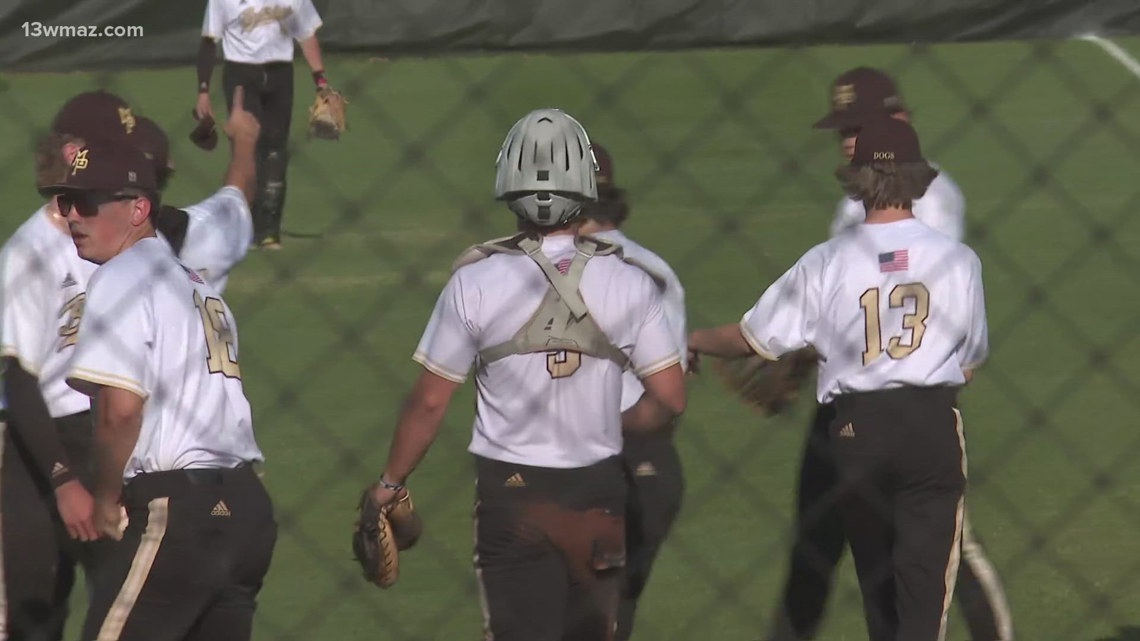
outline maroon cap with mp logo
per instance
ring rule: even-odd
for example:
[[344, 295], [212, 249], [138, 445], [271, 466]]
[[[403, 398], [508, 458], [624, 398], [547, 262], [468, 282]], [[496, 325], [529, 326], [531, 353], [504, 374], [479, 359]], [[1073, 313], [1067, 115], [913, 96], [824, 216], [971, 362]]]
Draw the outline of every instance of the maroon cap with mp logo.
[[137, 123], [129, 104], [119, 96], [103, 90], [97, 90], [78, 94], [67, 101], [54, 117], [51, 127], [52, 133], [77, 137], [85, 140], [101, 138], [122, 140], [127, 139], [134, 133]]
[[815, 129], [851, 129], [861, 127], [865, 121], [882, 115], [895, 113], [905, 109], [896, 85], [892, 78], [883, 71], [868, 67], [858, 67], [841, 74], [832, 83], [830, 112], [814, 124]]
[[74, 192], [94, 192], [108, 194], [118, 194], [130, 190], [148, 193], [157, 192], [157, 185], [154, 164], [136, 147], [124, 141], [106, 140], [92, 140], [79, 150], [62, 180], [41, 190], [46, 195]]

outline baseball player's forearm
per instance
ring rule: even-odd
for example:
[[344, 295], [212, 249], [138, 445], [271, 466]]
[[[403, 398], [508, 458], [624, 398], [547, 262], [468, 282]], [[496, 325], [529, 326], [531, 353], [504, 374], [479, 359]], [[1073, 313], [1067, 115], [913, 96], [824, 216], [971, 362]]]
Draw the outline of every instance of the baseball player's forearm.
[[383, 479], [388, 482], [402, 485], [423, 459], [437, 435], [452, 395], [459, 385], [425, 370], [417, 382], [403, 408], [389, 452], [388, 460], [383, 473]]
[[35, 376], [23, 369], [16, 358], [5, 358], [4, 383], [4, 393], [12, 419], [9, 423], [9, 427], [26, 447], [34, 461], [36, 471], [55, 488], [76, 478], [72, 472], [59, 436]]
[[624, 431], [634, 433], [652, 432], [669, 427], [685, 410], [687, 398], [682, 367], [678, 364], [647, 377], [642, 381], [645, 391], [636, 403], [622, 413], [622, 427]]
[[132, 392], [102, 385], [95, 395], [93, 405], [95, 417], [94, 439], [95, 461], [95, 486], [93, 494], [97, 501], [117, 501], [121, 493], [124, 469], [137, 442], [141, 427], [143, 407], [143, 399]]
[[691, 333], [688, 342], [689, 349], [693, 352], [726, 358], [752, 355], [753, 349], [745, 338], [738, 323], [732, 323], [716, 327], [696, 330]]
[[216, 42], [211, 38], [202, 37], [197, 58], [197, 66], [198, 88], [199, 92], [206, 92], [209, 90], [212, 73], [216, 62]]
[[302, 54], [313, 73], [315, 81], [319, 87], [324, 77], [324, 69], [321, 49], [317, 37], [314, 35], [300, 42], [300, 47]]
[[225, 178], [225, 185], [235, 187], [242, 191], [248, 203], [252, 203], [255, 196], [257, 170], [256, 165], [256, 155], [257, 137], [252, 135], [238, 134], [232, 140], [232, 154]]

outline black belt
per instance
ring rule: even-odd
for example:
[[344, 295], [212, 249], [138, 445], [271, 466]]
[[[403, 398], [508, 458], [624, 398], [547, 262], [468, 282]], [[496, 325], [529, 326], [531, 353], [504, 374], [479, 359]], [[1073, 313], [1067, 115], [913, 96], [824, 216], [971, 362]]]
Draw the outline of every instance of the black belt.
[[143, 473], [138, 474], [125, 482], [123, 490], [124, 499], [146, 495], [150, 496], [173, 495], [192, 486], [201, 486], [220, 485], [237, 480], [248, 475], [255, 476], [252, 462], [245, 462], [233, 468], [205, 468], [183, 469]]

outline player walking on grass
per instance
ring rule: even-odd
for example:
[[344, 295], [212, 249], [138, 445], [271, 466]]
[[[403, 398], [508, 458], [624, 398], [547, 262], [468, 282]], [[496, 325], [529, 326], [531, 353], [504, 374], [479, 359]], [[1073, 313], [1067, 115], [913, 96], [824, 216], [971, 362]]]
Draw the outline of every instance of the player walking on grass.
[[323, 23], [311, 0], [208, 0], [203, 25], [197, 65], [198, 93], [195, 114], [199, 119], [213, 116], [209, 94], [211, 78], [216, 59], [217, 41], [221, 41], [223, 60], [223, 83], [227, 108], [232, 108], [234, 89], [241, 85], [245, 91], [245, 107], [261, 122], [262, 132], [257, 151], [257, 185], [252, 207], [255, 245], [276, 250], [281, 246], [281, 226], [286, 195], [286, 177], [289, 158], [288, 140], [293, 110], [294, 76], [294, 41], [300, 44], [301, 52], [310, 68], [318, 92], [327, 86], [320, 47], [316, 32]]
[[[184, 266], [156, 234], [152, 216], [159, 203], [153, 163], [129, 142], [87, 141], [62, 179], [45, 190], [56, 195], [80, 257], [99, 266], [88, 282], [85, 311], [66, 370], [66, 384], [94, 400], [94, 528], [99, 536], [118, 541], [96, 575], [82, 638], [121, 640], [182, 639], [249, 640], [255, 601], [272, 556], [276, 533], [271, 502], [251, 464], [263, 460], [253, 434], [249, 405], [242, 388], [236, 323], [224, 301], [196, 272]], [[120, 505], [126, 509], [127, 523], [121, 520]]]
[[937, 173], [922, 157], [917, 135], [906, 122], [884, 116], [862, 123], [850, 164], [836, 172], [847, 193], [865, 203], [865, 222], [812, 249], [766, 291], [741, 322], [691, 333], [689, 343], [692, 353], [731, 356], [755, 352], [771, 360], [810, 345], [821, 355], [817, 397], [821, 404], [834, 403], [835, 414], [827, 429], [837, 471], [838, 512], [855, 560], [871, 641], [940, 641], [943, 637], [960, 558], [966, 476], [965, 439], [960, 415], [955, 407], [957, 392], [987, 355], [987, 331], [980, 261], [971, 249], [915, 220], [910, 204], [923, 194]]
[[[654, 561], [680, 510], [684, 489], [683, 469], [673, 438], [674, 424], [665, 429], [651, 432], [625, 434], [621, 460], [630, 483], [626, 515], [626, 543], [627, 561], [622, 585], [616, 638], [620, 641], [630, 640], [638, 602], [647, 584]], [[615, 184], [612, 157], [606, 149], [595, 142], [592, 146], [599, 168], [597, 175], [599, 201], [584, 205], [582, 216], [584, 220], [579, 233], [620, 245], [624, 256], [635, 260], [665, 284], [662, 299], [663, 311], [681, 353], [686, 353], [687, 328], [684, 290], [678, 277], [664, 259], [627, 237], [620, 229], [630, 213], [624, 191]], [[640, 399], [644, 389], [637, 376], [630, 370], [623, 373], [621, 410], [629, 409]]]
[[[621, 462], [622, 432], [662, 429], [685, 409], [685, 389], [676, 339], [664, 316], [658, 286], [647, 272], [622, 260], [617, 245], [576, 235], [583, 203], [597, 199], [596, 168], [585, 129], [569, 115], [555, 109], [540, 109], [519, 120], [506, 136], [497, 163], [496, 194], [518, 216], [520, 234], [474, 247], [457, 260], [454, 273], [441, 294], [414, 357], [424, 368], [402, 410], [384, 471], [371, 496], [380, 505], [390, 504], [404, 493], [404, 483], [432, 444], [452, 395], [475, 366], [477, 394], [476, 417], [470, 446], [477, 474], [475, 565], [483, 603], [485, 636], [500, 641], [582, 640], [608, 641], [614, 638], [620, 576], [624, 560], [624, 517], [627, 485]], [[622, 371], [632, 368], [647, 391], [638, 402], [622, 413]]]
[[[834, 403], [817, 405], [801, 462], [797, 491], [796, 541], [792, 550], [788, 575], [769, 637], [770, 641], [812, 640], [822, 623], [826, 602], [832, 589], [834, 572], [840, 561], [846, 541], [836, 500], [838, 472], [828, 430], [836, 411]], [[973, 641], [1010, 641], [1013, 637], [1013, 625], [1002, 582], [966, 518], [956, 596]], [[838, 131], [844, 156], [850, 162], [858, 137], [860, 125], [868, 119], [888, 115], [909, 122], [909, 115], [892, 78], [878, 69], [859, 67], [840, 74], [832, 83], [832, 110], [814, 125], [818, 128]], [[940, 170], [924, 194], [913, 202], [914, 218], [955, 241], [965, 240], [965, 201], [960, 189], [944, 170]], [[847, 195], [840, 200], [831, 229], [832, 238], [864, 221], [866, 213], [863, 202]]]
[[[107, 543], [99, 541], [91, 523], [93, 504], [90, 400], [64, 384], [64, 366], [71, 355], [86, 303], [86, 284], [96, 265], [80, 258], [54, 197], [12, 236], [0, 254], [0, 314], [10, 431], [6, 433], [2, 474], [2, 528], [7, 568], [5, 589], [15, 638], [60, 639], [65, 624], [76, 561], [84, 565], [89, 583]], [[212, 282], [220, 289], [232, 264], [241, 258], [248, 244], [228, 242], [228, 237], [241, 238], [250, 221], [244, 194], [253, 186], [253, 156], [258, 123], [239, 108], [227, 126], [234, 141], [224, 187], [212, 197], [188, 209], [187, 225], [164, 225], [165, 240], [177, 247], [184, 261], [215, 267]], [[150, 120], [134, 115], [127, 103], [115, 95], [99, 91], [80, 94], [66, 103], [54, 120], [52, 132], [40, 144], [36, 158], [38, 187], [46, 187], [66, 172], [86, 140], [119, 139], [149, 150], [158, 167], [167, 168], [165, 136]], [[178, 223], [172, 215], [161, 220]]]

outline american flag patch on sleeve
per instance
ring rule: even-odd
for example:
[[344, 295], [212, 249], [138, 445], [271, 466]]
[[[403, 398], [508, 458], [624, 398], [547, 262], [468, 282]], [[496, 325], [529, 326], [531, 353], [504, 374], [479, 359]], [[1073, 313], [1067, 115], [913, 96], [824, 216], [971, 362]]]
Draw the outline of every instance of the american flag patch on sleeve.
[[908, 250], [904, 249], [890, 252], [880, 253], [878, 256], [879, 269], [881, 273], [889, 272], [904, 271], [908, 270]]

